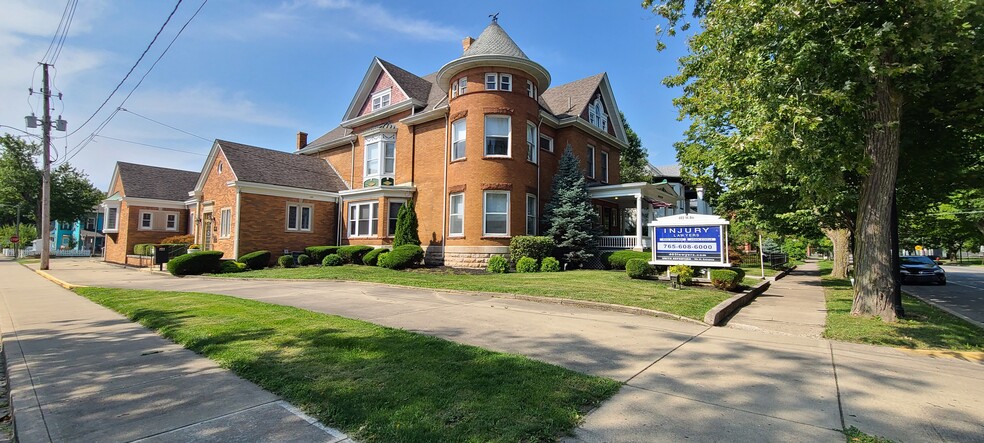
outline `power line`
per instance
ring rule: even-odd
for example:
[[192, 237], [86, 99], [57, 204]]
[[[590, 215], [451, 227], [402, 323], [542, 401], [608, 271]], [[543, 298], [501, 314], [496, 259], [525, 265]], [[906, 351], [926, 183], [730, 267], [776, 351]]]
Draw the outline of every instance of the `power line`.
[[67, 18], [70, 14], [70, 10], [73, 10], [73, 4], [77, 4], [77, 0], [67, 0], [62, 16], [47, 50], [45, 54], [42, 58], [42, 62], [48, 60], [48, 56], [52, 54], [54, 48], [55, 48], [61, 34]]
[[184, 153], [189, 154], [201, 156], [208, 156], [205, 154], [183, 150], [155, 145], [138, 142], [134, 141], [111, 137], [102, 135], [97, 135], [97, 137], [127, 143], [148, 147], [165, 150]]
[[203, 140], [208, 142], [212, 142], [212, 140], [189, 132], [175, 127], [161, 122], [142, 115], [129, 110], [124, 108], [120, 108], [120, 111], [126, 112], [134, 115], [144, 119], [166, 127]]
[[116, 86], [106, 99], [102, 103], [83, 123], [70, 133], [65, 136], [67, 137], [73, 135], [80, 130], [94, 118], [116, 93], [133, 72], [151, 48], [164, 29], [176, 12], [183, 0], [178, 0], [174, 8], [146, 48], [121, 81]]
[[71, 7], [60, 38], [52, 55], [51, 60], [47, 63], [54, 65], [60, 55], [66, 40], [77, 8], [78, 0], [70, 0]]

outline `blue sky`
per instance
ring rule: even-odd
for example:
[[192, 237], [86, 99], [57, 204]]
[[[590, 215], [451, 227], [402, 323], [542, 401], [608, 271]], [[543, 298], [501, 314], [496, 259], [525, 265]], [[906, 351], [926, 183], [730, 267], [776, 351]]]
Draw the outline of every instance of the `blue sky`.
[[[464, 36], [477, 37], [489, 22], [488, 14], [499, 12], [499, 22], [529, 57], [548, 69], [557, 85], [602, 72], [609, 73], [618, 105], [641, 138], [654, 164], [675, 163], [673, 143], [681, 138], [686, 125], [679, 121], [671, 100], [681, 92], [661, 85], [661, 79], [676, 72], [678, 58], [686, 52], [683, 38], [666, 39], [669, 49], [657, 53], [655, 27], [661, 21], [632, 0], [614, 2], [584, 1], [551, 2], [501, 1], [474, 9], [470, 1], [392, 2], [349, 0], [244, 1], [210, 0], [123, 107], [133, 113], [121, 112], [70, 163], [87, 172], [97, 187], [106, 189], [115, 160], [192, 170], [199, 170], [212, 143], [140, 118], [133, 112], [210, 140], [220, 138], [274, 149], [293, 150], [296, 131], [307, 131], [312, 139], [337, 126], [374, 55], [419, 75], [429, 74], [460, 55]], [[74, 135], [54, 140], [57, 160], [62, 161], [117, 107], [202, 1], [185, 0], [134, 74], [89, 125], [79, 128], [129, 70], [174, 7], [175, 1], [118, 1], [80, 0], [65, 46], [55, 64], [54, 85], [64, 98], [53, 102], [54, 112], [63, 116]], [[0, 124], [25, 130], [23, 116], [41, 112], [40, 96], [28, 97], [28, 87], [40, 88], [41, 74], [36, 67], [48, 48], [65, 5], [62, 1], [5, 0], [0, 21], [0, 103]]]

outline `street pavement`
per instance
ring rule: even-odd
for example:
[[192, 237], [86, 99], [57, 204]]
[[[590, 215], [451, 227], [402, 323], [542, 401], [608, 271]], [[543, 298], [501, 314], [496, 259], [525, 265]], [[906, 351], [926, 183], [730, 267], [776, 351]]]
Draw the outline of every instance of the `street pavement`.
[[[586, 416], [585, 422], [568, 441], [583, 442], [622, 441], [844, 441], [840, 430], [850, 426], [897, 441], [984, 441], [984, 364], [954, 359], [917, 356], [895, 349], [826, 341], [811, 336], [817, 312], [798, 318], [795, 311], [769, 316], [764, 310], [758, 313], [770, 324], [786, 323], [795, 327], [778, 333], [761, 328], [714, 328], [686, 322], [531, 301], [498, 298], [491, 294], [446, 292], [372, 284], [329, 281], [260, 280], [174, 277], [165, 274], [121, 268], [89, 260], [59, 260], [52, 263], [51, 275], [68, 282], [84, 285], [216, 293], [286, 305], [363, 320], [505, 352], [520, 354], [582, 372], [613, 378], [626, 384], [619, 393]], [[816, 299], [820, 283], [805, 271], [789, 277], [787, 295], [774, 300]], [[793, 296], [797, 290], [812, 293], [806, 297]]]
[[907, 284], [903, 286], [903, 291], [939, 306], [960, 317], [984, 327], [984, 267], [972, 266], [951, 266], [943, 265], [947, 278], [947, 286], [941, 286], [930, 284]]

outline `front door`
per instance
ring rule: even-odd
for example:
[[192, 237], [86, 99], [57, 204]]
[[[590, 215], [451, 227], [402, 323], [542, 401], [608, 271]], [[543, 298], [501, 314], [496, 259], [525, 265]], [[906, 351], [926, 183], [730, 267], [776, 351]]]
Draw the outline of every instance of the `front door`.
[[204, 217], [203, 228], [203, 250], [211, 250], [212, 248], [213, 235], [211, 218], [209, 214]]

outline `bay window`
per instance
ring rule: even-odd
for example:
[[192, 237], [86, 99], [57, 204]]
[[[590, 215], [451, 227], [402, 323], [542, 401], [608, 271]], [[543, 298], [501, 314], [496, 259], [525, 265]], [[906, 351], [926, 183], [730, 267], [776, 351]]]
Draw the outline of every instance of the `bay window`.
[[507, 116], [493, 115], [485, 115], [485, 156], [501, 156], [506, 157], [510, 156], [510, 151], [511, 117]]
[[377, 235], [378, 221], [378, 202], [367, 202], [365, 203], [349, 203], [349, 237], [365, 237]]
[[483, 214], [483, 236], [508, 236], [509, 232], [508, 228], [509, 222], [509, 191], [484, 191]]
[[464, 234], [463, 224], [464, 214], [464, 193], [450, 194], [450, 205], [449, 228], [449, 236], [463, 236]]

